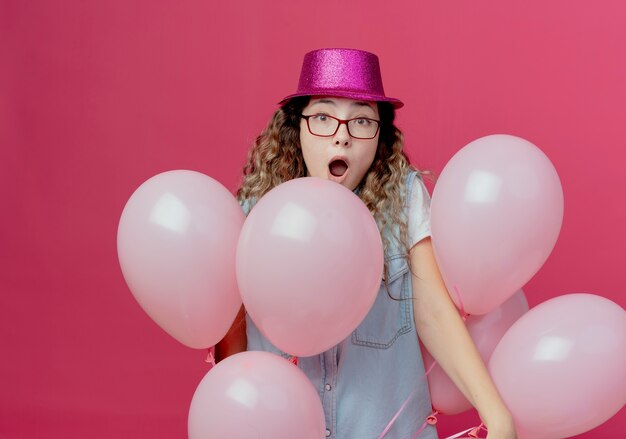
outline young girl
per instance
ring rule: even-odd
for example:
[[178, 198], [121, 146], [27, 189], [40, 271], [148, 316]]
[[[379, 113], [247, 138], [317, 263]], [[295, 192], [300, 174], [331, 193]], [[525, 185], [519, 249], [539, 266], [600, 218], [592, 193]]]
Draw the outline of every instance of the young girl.
[[[347, 49], [320, 49], [305, 55], [297, 92], [285, 98], [250, 152], [238, 198], [247, 214], [257, 200], [274, 187], [290, 179], [309, 176], [332, 180], [354, 191], [370, 210], [380, 229], [385, 251], [385, 271], [375, 303], [365, 319], [352, 334], [338, 345], [320, 355], [298, 359], [298, 365], [319, 392], [325, 412], [327, 437], [343, 439], [378, 438], [407, 399], [407, 403], [384, 437], [391, 439], [412, 438], [432, 411], [418, 337], [479, 413], [488, 430], [488, 439], [516, 439], [511, 415], [500, 398], [444, 285], [434, 257], [430, 238], [429, 197], [419, 171], [412, 167], [403, 151], [403, 135], [394, 125], [395, 110], [403, 106], [401, 101], [385, 96], [377, 56], [364, 51]], [[229, 332], [216, 348], [217, 359], [248, 349], [268, 351], [287, 357], [263, 337], [242, 309]], [[436, 428], [429, 424], [418, 437], [422, 439], [437, 438]]]

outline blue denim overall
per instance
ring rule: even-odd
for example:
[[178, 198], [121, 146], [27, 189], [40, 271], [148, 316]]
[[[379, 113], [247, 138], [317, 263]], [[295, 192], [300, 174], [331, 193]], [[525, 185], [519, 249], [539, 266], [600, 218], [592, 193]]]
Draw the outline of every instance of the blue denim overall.
[[[308, 377], [319, 393], [324, 409], [326, 421], [326, 437], [336, 439], [377, 439], [408, 397], [414, 394], [386, 435], [384, 439], [411, 439], [432, 411], [427, 381], [423, 377], [425, 373], [413, 316], [411, 275], [407, 261], [395, 239], [388, 239], [389, 247], [385, 252], [385, 260], [388, 267], [387, 288], [382, 280], [374, 305], [364, 320], [349, 337], [333, 348], [316, 356], [298, 358], [298, 366]], [[289, 359], [289, 354], [283, 353], [270, 343], [259, 331], [252, 320], [246, 314], [248, 349], [271, 352]], [[438, 438], [435, 426], [428, 425], [417, 438], [422, 439], [434, 439]], [[417, 173], [411, 172], [406, 179], [406, 200], [411, 200], [411, 190]], [[243, 209], [247, 216], [249, 203], [244, 202]], [[405, 208], [408, 215], [408, 201]], [[397, 300], [390, 299], [389, 294]]]

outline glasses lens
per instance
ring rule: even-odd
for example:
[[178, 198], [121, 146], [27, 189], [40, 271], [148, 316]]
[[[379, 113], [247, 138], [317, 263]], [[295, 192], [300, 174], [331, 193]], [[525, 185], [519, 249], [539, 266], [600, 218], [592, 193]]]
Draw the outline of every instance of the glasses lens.
[[354, 119], [349, 121], [349, 129], [350, 133], [353, 137], [367, 139], [372, 138], [376, 135], [378, 128], [378, 122], [373, 120], [363, 118], [361, 119]]
[[313, 134], [323, 136], [328, 136], [333, 134], [337, 129], [339, 122], [335, 119], [323, 114], [315, 115], [308, 118], [309, 128]]

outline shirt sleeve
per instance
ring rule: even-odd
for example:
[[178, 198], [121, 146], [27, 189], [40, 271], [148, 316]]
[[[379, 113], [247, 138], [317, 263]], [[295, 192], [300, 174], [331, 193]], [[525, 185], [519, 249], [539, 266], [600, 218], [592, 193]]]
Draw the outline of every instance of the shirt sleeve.
[[414, 180], [409, 204], [408, 232], [409, 236], [410, 248], [426, 237], [431, 236], [430, 221], [430, 205], [431, 199], [427, 189], [424, 184], [421, 178], [417, 177]]

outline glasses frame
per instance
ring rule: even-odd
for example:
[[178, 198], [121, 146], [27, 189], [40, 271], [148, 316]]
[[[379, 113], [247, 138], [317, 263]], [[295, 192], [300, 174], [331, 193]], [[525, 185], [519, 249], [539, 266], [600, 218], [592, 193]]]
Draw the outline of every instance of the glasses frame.
[[[335, 136], [341, 125], [344, 124], [346, 125], [347, 131], [350, 136], [355, 139], [366, 140], [374, 139], [379, 132], [381, 124], [381, 121], [365, 117], [360, 117], [344, 120], [327, 114], [323, 114], [323, 115], [339, 122], [336, 129], [332, 134], [324, 135], [316, 134], [312, 132], [309, 123], [309, 118], [321, 115], [321, 113], [316, 114], [308, 115], [301, 114], [301, 117], [306, 120], [307, 126], [309, 133], [315, 136], [322, 137], [331, 137]], [[355, 120], [362, 120], [360, 119], [376, 122], [377, 128], [373, 136], [369, 137], [358, 137], [351, 134], [348, 122]]]

